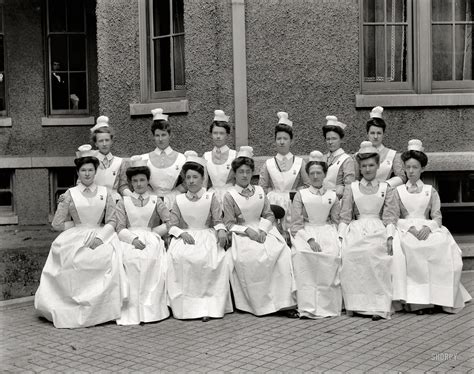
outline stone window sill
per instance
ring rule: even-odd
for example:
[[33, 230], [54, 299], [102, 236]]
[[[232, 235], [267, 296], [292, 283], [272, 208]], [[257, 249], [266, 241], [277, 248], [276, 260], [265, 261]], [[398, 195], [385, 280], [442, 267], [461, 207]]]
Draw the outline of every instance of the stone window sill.
[[162, 108], [165, 114], [185, 113], [189, 113], [189, 103], [188, 99], [179, 99], [175, 100], [159, 101], [151, 103], [137, 103], [129, 104], [130, 108], [130, 116], [151, 115], [151, 110], [158, 108]]
[[14, 225], [18, 224], [18, 216], [13, 214], [4, 214], [6, 215], [0, 214], [0, 225]]
[[12, 127], [12, 121], [10, 117], [0, 117], [0, 127]]
[[377, 95], [368, 95], [360, 94], [356, 95], [356, 108], [370, 108], [375, 106], [392, 107], [434, 107], [457, 106], [474, 106], [474, 93], [436, 93], [432, 94], [399, 94]]
[[42, 126], [46, 127], [53, 126], [91, 126], [95, 124], [95, 120], [93, 116], [81, 117], [73, 117], [69, 116], [67, 117], [42, 117]]

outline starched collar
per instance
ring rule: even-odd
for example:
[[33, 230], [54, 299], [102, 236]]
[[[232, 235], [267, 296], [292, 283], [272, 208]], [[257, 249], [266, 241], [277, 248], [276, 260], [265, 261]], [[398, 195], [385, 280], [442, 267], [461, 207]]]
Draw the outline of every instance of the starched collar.
[[105, 155], [99, 152], [97, 152], [97, 157], [100, 162], [103, 162], [104, 159], [108, 159], [109, 162], [112, 161], [113, 157], [114, 157], [110, 151], [107, 155]]
[[218, 149], [220, 152], [221, 153], [225, 153], [229, 151], [231, 149], [226, 145], [225, 145], [221, 147], [215, 147], [213, 148], [213, 152], [216, 153]]
[[148, 191], [146, 191], [142, 194], [139, 194], [135, 192], [134, 193], [133, 191], [131, 196], [136, 199], [139, 200], [139, 197], [142, 196], [143, 200], [145, 200], [150, 197], [150, 195]]
[[318, 194], [322, 196], [323, 195], [326, 193], [326, 189], [322, 186], [321, 188], [317, 188], [313, 186], [310, 186], [309, 189], [310, 192], [314, 194], [318, 195]]
[[244, 188], [236, 184], [235, 185], [234, 187], [236, 191], [240, 194], [242, 193], [244, 189], [249, 189], [252, 193], [255, 189], [253, 185], [249, 183], [245, 188], [244, 186]]
[[[375, 178], [371, 181], [370, 182], [372, 187], [378, 187], [379, 183], [379, 181]], [[362, 178], [360, 182], [364, 187], [368, 187], [368, 185], [369, 181], [368, 181], [364, 178]]]
[[169, 145], [166, 149], [162, 150], [157, 147], [154, 151], [158, 156], [162, 155], [164, 152], [168, 157], [173, 151], [173, 150]]
[[206, 190], [203, 188], [201, 188], [198, 192], [194, 193], [193, 193], [188, 190], [186, 193], [186, 197], [191, 200], [195, 199], [197, 200], [201, 198], [204, 194]]
[[292, 160], [293, 156], [294, 155], [290, 152], [289, 152], [285, 155], [283, 155], [279, 153], [277, 153], [276, 158], [279, 161], [283, 161], [284, 159], [290, 161], [288, 160]]
[[[419, 188], [423, 186], [425, 184], [420, 180], [422, 179], [418, 179], [415, 184], [417, 188]], [[409, 188], [413, 186], [412, 182], [409, 179], [406, 184], [407, 188]]]
[[83, 185], [85, 184], [80, 183], [77, 185], [81, 193], [83, 193], [87, 187], [91, 192], [95, 192], [97, 189], [97, 185], [94, 183], [88, 186]]

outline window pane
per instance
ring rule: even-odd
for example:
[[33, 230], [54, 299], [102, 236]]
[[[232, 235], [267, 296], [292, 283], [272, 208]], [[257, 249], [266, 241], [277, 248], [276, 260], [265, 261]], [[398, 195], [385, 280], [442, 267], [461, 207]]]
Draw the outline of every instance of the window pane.
[[5, 81], [4, 62], [4, 45], [3, 36], [0, 36], [0, 111], [4, 111], [5, 109]]
[[184, 32], [184, 11], [183, 0], [173, 0], [173, 29], [174, 33], [180, 33]]
[[174, 41], [174, 85], [175, 85], [174, 89], [178, 90], [179, 89], [185, 89], [185, 84], [184, 51], [184, 36], [173, 37]]
[[68, 88], [68, 78], [67, 73], [57, 73], [53, 71], [51, 74], [51, 85], [52, 107], [53, 110], [62, 110], [69, 109]]
[[51, 35], [50, 38], [50, 50], [52, 67], [52, 71], [63, 72], [68, 70], [67, 47], [67, 35]]
[[7, 190], [11, 189], [11, 184], [10, 186], [11, 180], [11, 172], [8, 170], [2, 169], [4, 170], [0, 170], [0, 189], [4, 190], [7, 189]]
[[87, 77], [85, 72], [83, 73], [70, 73], [70, 94], [69, 98], [70, 104], [70, 109], [74, 110], [81, 109], [87, 109], [87, 94], [86, 96], [87, 88]]
[[4, 32], [3, 25], [3, 6], [0, 6], [0, 32], [2, 33]]
[[86, 41], [84, 35], [71, 35], [69, 38], [69, 71], [86, 71]]
[[74, 168], [59, 168], [55, 170], [57, 185], [58, 188], [66, 189], [72, 187], [76, 185], [77, 175], [77, 174]]
[[384, 26], [364, 26], [364, 60], [365, 64], [364, 69], [364, 80], [367, 82], [381, 82], [385, 81], [385, 77], [384, 73], [385, 65], [384, 54], [385, 56], [384, 33]]
[[438, 180], [438, 185], [440, 198], [442, 203], [459, 203], [459, 192], [460, 182], [458, 178], [446, 178], [440, 177]]
[[472, 0], [456, 0], [455, 3], [455, 20], [458, 21], [472, 21], [474, 18], [474, 8], [472, 2]]
[[435, 21], [451, 21], [453, 20], [452, 3], [453, 0], [432, 0], [432, 20]]
[[170, 5], [169, 0], [153, 0], [153, 36], [168, 35], [170, 34]]
[[74, 0], [67, 2], [67, 28], [69, 32], [85, 32], [84, 5], [83, 0]]
[[474, 174], [472, 173], [463, 178], [462, 181], [462, 201], [465, 202], [474, 202]]
[[170, 44], [171, 38], [164, 38], [160, 39], [154, 40], [154, 62], [155, 84], [155, 91], [164, 91], [171, 90], [171, 72], [170, 55], [171, 57]]
[[386, 22], [405, 22], [407, 21], [407, 17], [406, 0], [387, 0], [387, 5], [386, 3], [387, 11], [387, 18]]
[[455, 80], [472, 80], [473, 78], [472, 52], [473, 48], [472, 41], [472, 25], [455, 25], [455, 43], [456, 47], [455, 52]]
[[384, 0], [364, 0], [364, 22], [384, 22]]
[[452, 25], [432, 25], [432, 59], [433, 81], [444, 81], [453, 79], [452, 72], [452, 57], [453, 53], [452, 34]]
[[387, 47], [387, 80], [391, 82], [407, 82], [407, 58], [406, 60], [407, 53], [406, 26], [387, 26], [387, 39], [386, 43]]
[[2, 191], [4, 192], [0, 192], [0, 206], [12, 206], [12, 193], [7, 191]]
[[66, 31], [66, 3], [65, 5], [66, 0], [49, 0], [48, 4], [49, 16], [48, 21], [49, 19], [49, 32], [61, 32]]

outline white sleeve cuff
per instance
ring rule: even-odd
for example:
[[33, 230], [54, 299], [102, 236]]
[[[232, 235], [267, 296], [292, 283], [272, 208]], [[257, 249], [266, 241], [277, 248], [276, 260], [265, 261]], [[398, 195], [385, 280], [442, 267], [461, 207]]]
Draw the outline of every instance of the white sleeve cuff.
[[431, 220], [427, 222], [426, 221], [426, 226], [428, 226], [432, 232], [434, 232], [438, 230], [439, 230], [440, 227], [439, 226], [436, 221], [432, 220]]
[[115, 233], [115, 230], [113, 226], [109, 224], [106, 224], [97, 232], [96, 237], [96, 238], [101, 239], [103, 243], [105, 243], [109, 241], [114, 233]]
[[134, 239], [139, 237], [133, 233], [129, 230], [125, 228], [120, 231], [118, 235], [119, 239], [124, 242], [130, 244], [132, 244]]
[[223, 230], [227, 231], [225, 225], [221, 223], [216, 225], [215, 224], [214, 228], [217, 232], [219, 230]]
[[125, 196], [132, 196], [132, 193], [130, 189], [126, 188], [125, 190], [124, 188], [122, 195]]
[[399, 186], [403, 184], [403, 182], [401, 178], [397, 176], [394, 176], [386, 181], [390, 187], [394, 188], [395, 187]]
[[169, 234], [177, 238], [185, 231], [176, 226], [172, 226], [169, 231]]
[[233, 225], [230, 231], [233, 232], [239, 233], [241, 234], [245, 234], [245, 232], [247, 228], [248, 227], [240, 225], [234, 224], [236, 225]]
[[267, 233], [269, 233], [273, 227], [273, 225], [272, 221], [269, 220], [262, 217], [260, 220], [259, 227], [259, 229], [264, 231]]
[[152, 229], [153, 232], [157, 234], [161, 237], [165, 236], [168, 232], [168, 230], [166, 224], [167, 223], [164, 223]]
[[344, 237], [348, 226], [346, 223], [342, 222], [340, 222], [338, 228], [338, 236], [340, 237]]
[[387, 238], [394, 237], [395, 235], [396, 227], [391, 223], [387, 225], [386, 230], [387, 234]]
[[72, 221], [67, 221], [65, 222], [64, 223], [64, 231], [69, 229], [75, 226], [74, 222]]

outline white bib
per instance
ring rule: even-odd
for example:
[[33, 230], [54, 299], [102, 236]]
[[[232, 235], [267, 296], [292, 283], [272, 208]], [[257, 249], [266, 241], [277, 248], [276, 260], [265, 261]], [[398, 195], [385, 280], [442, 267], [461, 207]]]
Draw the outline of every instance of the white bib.
[[134, 205], [131, 197], [125, 196], [123, 200], [126, 213], [131, 227], [138, 228], [147, 228], [153, 213], [156, 208], [157, 201], [155, 196], [150, 196], [146, 205], [142, 207], [138, 207]]
[[107, 197], [107, 191], [106, 187], [102, 186], [97, 186], [96, 196], [90, 198], [84, 197], [80, 190], [77, 186], [70, 189], [71, 196], [73, 200], [81, 222], [81, 224], [99, 225], [103, 213], [106, 205]]
[[119, 170], [123, 160], [122, 158], [114, 156], [111, 164], [106, 170], [101, 164], [97, 169], [95, 179], [95, 183], [100, 186], [104, 186], [110, 191], [112, 191], [115, 183], [115, 181], [119, 174]]
[[265, 195], [262, 187], [258, 186], [254, 186], [255, 188], [254, 195], [248, 198], [240, 194], [233, 188], [228, 191], [234, 199], [241, 212], [246, 224], [248, 225], [253, 224], [257, 224], [260, 220], [261, 215], [264, 205], [264, 199]]
[[388, 185], [384, 182], [379, 182], [379, 187], [376, 193], [367, 195], [363, 194], [360, 190], [360, 181], [356, 181], [351, 183], [351, 187], [353, 195], [354, 201], [358, 209], [361, 218], [380, 218], [380, 212], [383, 206], [385, 200], [386, 192]]
[[212, 182], [212, 186], [217, 188], [221, 188], [226, 186], [230, 171], [231, 171], [231, 165], [232, 161], [236, 158], [236, 150], [229, 150], [228, 159], [224, 164], [218, 165], [213, 163], [212, 158], [212, 152], [210, 151], [204, 153], [204, 157], [207, 162], [206, 166], [209, 177]]
[[376, 179], [381, 182], [385, 182], [390, 177], [392, 169], [393, 163], [394, 157], [395, 159], [396, 151], [394, 150], [389, 150], [384, 160], [382, 161], [381, 159], [379, 168], [377, 171], [376, 175]]
[[326, 224], [330, 211], [336, 200], [336, 193], [331, 190], [327, 190], [324, 195], [318, 195], [311, 193], [309, 189], [307, 188], [300, 190], [300, 192], [305, 209], [308, 215], [308, 220], [310, 224], [322, 225]]
[[284, 192], [289, 192], [291, 191], [297, 177], [303, 161], [301, 157], [295, 157], [292, 167], [287, 171], [282, 172], [278, 168], [275, 158], [269, 158], [266, 162], [267, 169], [272, 180], [273, 185], [275, 191]]
[[210, 192], [205, 192], [199, 200], [195, 201], [190, 201], [184, 193], [176, 196], [176, 202], [179, 208], [182, 217], [190, 229], [206, 229], [206, 222], [209, 215], [212, 200], [213, 192]]
[[323, 183], [324, 183], [324, 187], [328, 189], [334, 189], [336, 186], [337, 178], [339, 171], [340, 168], [342, 164], [346, 159], [350, 157], [347, 153], [344, 153], [338, 157], [337, 160], [330, 165], [328, 165], [328, 168], [326, 176]]
[[151, 174], [149, 183], [153, 189], [153, 192], [159, 196], [169, 192], [175, 187], [176, 180], [177, 180], [182, 167], [186, 160], [185, 156], [179, 153], [174, 163], [170, 166], [166, 168], [158, 168], [153, 165], [150, 159], [149, 154], [142, 155], [141, 158], [148, 160], [147, 166], [150, 168]]
[[401, 201], [408, 212], [408, 218], [415, 218], [426, 219], [425, 212], [427, 208], [431, 197], [432, 185], [423, 185], [423, 190], [419, 193], [409, 193], [407, 190], [406, 185], [397, 186], [397, 190]]

